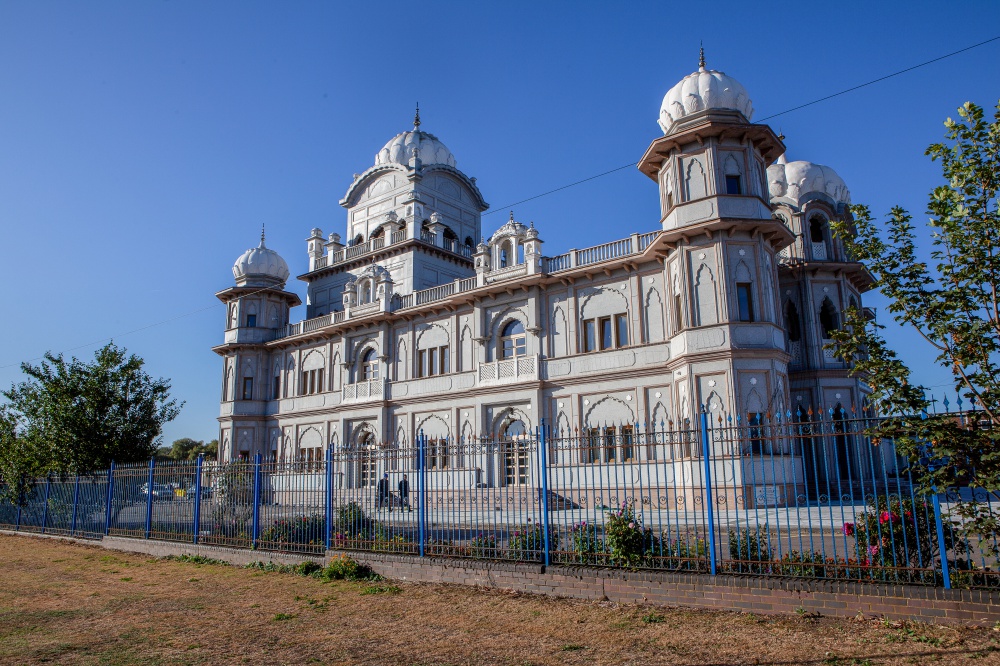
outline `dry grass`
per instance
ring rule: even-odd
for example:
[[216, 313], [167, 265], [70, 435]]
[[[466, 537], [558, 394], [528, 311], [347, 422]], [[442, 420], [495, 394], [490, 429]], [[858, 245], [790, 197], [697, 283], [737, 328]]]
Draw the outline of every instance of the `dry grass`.
[[451, 586], [398, 583], [328, 583], [292, 575], [142, 557], [64, 542], [0, 535], [0, 664], [64, 663], [69, 664], [385, 664], [899, 664], [933, 662], [944, 664], [1000, 664], [1000, 632], [911, 624], [790, 617], [778, 618], [743, 614], [588, 603]]

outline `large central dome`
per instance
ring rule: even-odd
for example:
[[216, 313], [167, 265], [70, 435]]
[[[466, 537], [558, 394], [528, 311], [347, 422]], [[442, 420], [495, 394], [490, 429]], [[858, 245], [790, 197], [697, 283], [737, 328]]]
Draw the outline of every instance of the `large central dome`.
[[391, 139], [376, 155], [376, 165], [380, 165], [393, 163], [407, 166], [416, 149], [422, 163], [426, 165], [435, 164], [442, 164], [452, 167], [456, 167], [456, 161], [452, 153], [435, 135], [415, 129], [410, 131], [402, 132]]
[[669, 133], [674, 123], [686, 116], [707, 109], [728, 109], [740, 111], [747, 120], [751, 120], [753, 112], [752, 103], [745, 88], [736, 80], [719, 71], [706, 69], [703, 57], [699, 69], [686, 77], [671, 88], [663, 98], [658, 123], [665, 134]]

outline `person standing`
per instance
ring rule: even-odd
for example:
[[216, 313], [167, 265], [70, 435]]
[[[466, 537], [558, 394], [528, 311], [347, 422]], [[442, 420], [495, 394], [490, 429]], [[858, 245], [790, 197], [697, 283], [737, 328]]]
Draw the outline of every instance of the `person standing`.
[[389, 477], [388, 473], [385, 473], [377, 485], [377, 509], [381, 509], [384, 503], [389, 506], [389, 511], [392, 511], [389, 487]]
[[398, 489], [401, 507], [405, 507], [410, 512], [412, 512], [412, 508], [410, 505], [408, 500], [409, 486], [407, 475], [403, 474], [402, 478], [398, 484]]

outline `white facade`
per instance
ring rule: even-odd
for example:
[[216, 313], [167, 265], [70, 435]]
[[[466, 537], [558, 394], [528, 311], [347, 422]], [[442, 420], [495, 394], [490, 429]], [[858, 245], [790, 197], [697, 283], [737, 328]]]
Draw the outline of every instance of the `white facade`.
[[[871, 286], [870, 276], [831, 237], [827, 221], [847, 215], [848, 189], [830, 168], [780, 160], [785, 146], [768, 126], [751, 124], [751, 99], [734, 79], [703, 67], [666, 93], [659, 120], [663, 135], [651, 143], [638, 167], [659, 185], [662, 215], [620, 241], [562, 254], [543, 254], [539, 231], [511, 219], [486, 239], [479, 216], [487, 207], [474, 179], [465, 175], [444, 143], [418, 128], [397, 135], [378, 152], [375, 165], [356, 177], [341, 203], [347, 210], [346, 239], [314, 228], [307, 239], [308, 266], [299, 278], [309, 284], [305, 320], [291, 324], [290, 308], [297, 305], [272, 257], [240, 258], [237, 285], [217, 294], [229, 307], [225, 343], [214, 348], [224, 360], [219, 442], [222, 460], [258, 454], [272, 460], [320, 460], [327, 449], [411, 444], [421, 430], [429, 439], [471, 440], [533, 430], [544, 418], [558, 433], [609, 427], [694, 428], [703, 404], [715, 422], [758, 413], [785, 414], [802, 408], [860, 407], [865, 389], [822, 345], [839, 313]], [[447, 460], [456, 485], [501, 483], [477, 461]]]

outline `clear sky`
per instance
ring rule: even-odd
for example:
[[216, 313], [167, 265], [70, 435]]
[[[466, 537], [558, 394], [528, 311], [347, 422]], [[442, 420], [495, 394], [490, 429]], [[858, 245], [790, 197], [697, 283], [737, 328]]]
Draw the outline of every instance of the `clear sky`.
[[[312, 227], [343, 233], [347, 217], [337, 201], [385, 142], [411, 125], [414, 103], [420, 101], [424, 129], [440, 137], [493, 206], [483, 221], [486, 235], [505, 221], [510, 203], [637, 160], [659, 132], [656, 122], [662, 95], [697, 66], [698, 41], [703, 40], [709, 65], [739, 79], [749, 92], [759, 119], [1000, 34], [1000, 3], [848, 2], [833, 3], [523, 2], [486, 3], [384, 2], [0, 2], [0, 313], [0, 386], [21, 379], [18, 363], [51, 350], [87, 358], [108, 337], [146, 359], [150, 373], [171, 378], [174, 395], [187, 404], [163, 438], [216, 438], [222, 362], [209, 348], [222, 341], [226, 313], [213, 294], [232, 283], [231, 263], [267, 228], [268, 244], [288, 260], [293, 277], [307, 270], [305, 239]], [[789, 157], [830, 165], [847, 181], [855, 202], [868, 203], [879, 216], [901, 203], [923, 222], [927, 192], [938, 182], [939, 170], [922, 152], [943, 135], [942, 121], [967, 99], [991, 108], [1000, 97], [1000, 41], [768, 122], [785, 134]], [[517, 219], [536, 223], [549, 255], [658, 227], [657, 185], [634, 169], [628, 169], [516, 207]], [[931, 350], [914, 335], [890, 329], [890, 338], [926, 385], [942, 385], [949, 377], [933, 368]], [[292, 279], [289, 287], [304, 296], [304, 284]]]

